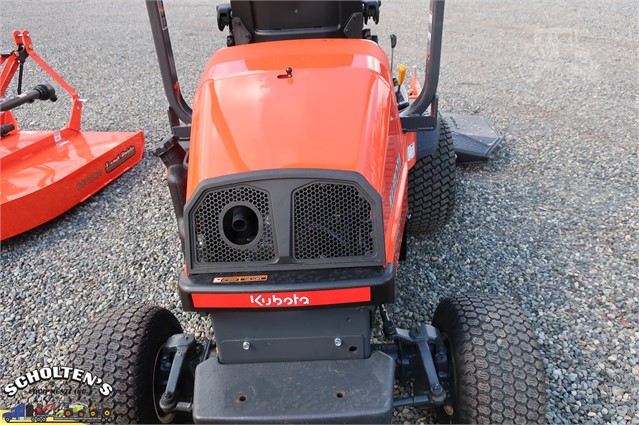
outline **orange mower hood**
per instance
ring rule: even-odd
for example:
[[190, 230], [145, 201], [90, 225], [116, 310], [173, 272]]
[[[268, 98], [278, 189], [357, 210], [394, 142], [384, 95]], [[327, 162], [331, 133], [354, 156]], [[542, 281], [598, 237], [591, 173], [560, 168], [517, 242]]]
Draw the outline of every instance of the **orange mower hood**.
[[399, 137], [399, 123], [389, 111], [392, 105], [392, 81], [387, 57], [375, 43], [363, 40], [345, 40], [321, 39], [283, 41], [251, 44], [222, 49], [215, 53], [206, 68], [194, 99], [187, 196], [191, 195], [199, 183], [206, 179], [250, 171], [289, 168], [305, 168], [359, 171], [375, 188], [381, 189], [389, 137]]

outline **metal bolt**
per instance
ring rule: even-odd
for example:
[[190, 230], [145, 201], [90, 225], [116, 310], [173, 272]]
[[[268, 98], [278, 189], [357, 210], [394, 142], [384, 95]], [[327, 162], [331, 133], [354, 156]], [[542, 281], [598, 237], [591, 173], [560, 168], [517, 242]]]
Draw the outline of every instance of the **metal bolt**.
[[245, 350], [249, 350], [250, 348], [250, 342], [246, 341], [244, 341], [242, 345], [243, 349]]
[[340, 347], [342, 344], [342, 339], [338, 337], [334, 339], [334, 342], [335, 346]]

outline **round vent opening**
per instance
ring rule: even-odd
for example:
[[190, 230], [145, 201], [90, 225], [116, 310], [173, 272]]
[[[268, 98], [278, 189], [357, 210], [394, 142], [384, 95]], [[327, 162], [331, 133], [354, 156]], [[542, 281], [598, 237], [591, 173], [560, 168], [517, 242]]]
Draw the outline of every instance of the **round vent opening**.
[[277, 256], [271, 219], [270, 197], [266, 191], [248, 186], [238, 186], [207, 189], [200, 197], [195, 207], [189, 213], [195, 266], [220, 263], [258, 262], [263, 263], [276, 261]]
[[236, 205], [229, 208], [223, 213], [222, 222], [222, 228], [224, 236], [229, 242], [235, 245], [244, 246], [248, 245], [256, 239], [260, 232], [260, 221], [255, 210], [247, 205]]

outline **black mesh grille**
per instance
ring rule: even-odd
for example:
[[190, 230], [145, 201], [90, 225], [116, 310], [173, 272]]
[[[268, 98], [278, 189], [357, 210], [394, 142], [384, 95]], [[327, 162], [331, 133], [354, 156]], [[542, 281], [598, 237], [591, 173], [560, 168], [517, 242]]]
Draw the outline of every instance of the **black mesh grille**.
[[371, 205], [356, 186], [347, 184], [327, 183], [314, 183], [296, 190], [293, 195], [294, 225], [294, 257], [299, 260], [352, 257], [366, 257], [373, 256], [375, 248], [373, 230], [373, 221]]
[[[271, 210], [269, 196], [267, 192], [250, 187], [241, 186], [225, 189], [208, 191], [191, 214], [194, 225], [195, 239], [196, 263], [256, 262], [273, 262], [276, 258], [276, 252], [271, 221]], [[255, 243], [249, 244], [246, 248], [234, 246], [228, 243], [222, 235], [223, 230], [220, 224], [220, 216], [228, 205], [234, 202], [251, 205], [261, 215], [262, 227]]]

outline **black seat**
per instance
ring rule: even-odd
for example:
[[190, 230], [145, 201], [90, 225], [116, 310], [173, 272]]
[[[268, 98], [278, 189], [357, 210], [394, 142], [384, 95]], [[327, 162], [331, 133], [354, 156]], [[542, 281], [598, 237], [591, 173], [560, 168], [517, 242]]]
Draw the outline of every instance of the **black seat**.
[[295, 39], [320, 38], [362, 38], [365, 17], [363, 5], [361, 0], [336, 1], [332, 0], [302, 0], [298, 1], [266, 0], [249, 1], [243, 0], [232, 0], [230, 6], [230, 21], [234, 44]]

